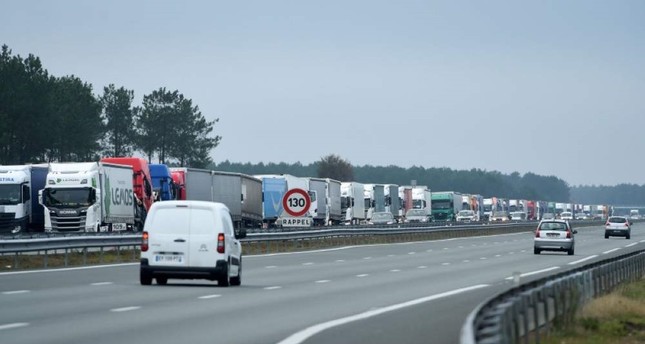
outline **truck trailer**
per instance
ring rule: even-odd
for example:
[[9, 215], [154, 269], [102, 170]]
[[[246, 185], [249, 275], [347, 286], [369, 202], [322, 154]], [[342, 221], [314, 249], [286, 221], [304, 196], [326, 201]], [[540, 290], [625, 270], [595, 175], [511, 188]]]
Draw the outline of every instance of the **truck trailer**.
[[315, 191], [317, 198], [317, 210], [316, 215], [313, 219], [315, 225], [319, 226], [331, 224], [336, 225], [340, 223], [342, 218], [341, 201], [341, 182], [330, 178], [307, 178], [309, 182], [309, 190]]

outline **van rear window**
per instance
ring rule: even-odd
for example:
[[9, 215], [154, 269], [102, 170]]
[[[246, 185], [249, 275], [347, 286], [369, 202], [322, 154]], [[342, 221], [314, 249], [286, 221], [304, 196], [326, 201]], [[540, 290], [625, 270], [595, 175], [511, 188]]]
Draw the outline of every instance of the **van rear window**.
[[[208, 209], [193, 208], [191, 214], [191, 226], [190, 231], [192, 235], [196, 234], [213, 235], [217, 229], [217, 223], [215, 214], [212, 210]], [[221, 227], [220, 230], [224, 230]]]
[[190, 212], [190, 208], [181, 208], [166, 209], [161, 209], [155, 212], [153, 217], [147, 220], [152, 220], [149, 225], [146, 226], [148, 231], [150, 231], [161, 234], [167, 234], [188, 233], [189, 228]]

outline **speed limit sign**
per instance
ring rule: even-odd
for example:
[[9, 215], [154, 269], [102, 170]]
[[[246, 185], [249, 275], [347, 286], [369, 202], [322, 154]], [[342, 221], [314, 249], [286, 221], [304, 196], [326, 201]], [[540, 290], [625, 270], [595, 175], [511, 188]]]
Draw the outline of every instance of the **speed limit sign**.
[[296, 188], [290, 190], [286, 192], [282, 200], [282, 204], [285, 211], [290, 215], [294, 217], [298, 217], [303, 215], [307, 213], [311, 205], [311, 201], [308, 192], [302, 189]]

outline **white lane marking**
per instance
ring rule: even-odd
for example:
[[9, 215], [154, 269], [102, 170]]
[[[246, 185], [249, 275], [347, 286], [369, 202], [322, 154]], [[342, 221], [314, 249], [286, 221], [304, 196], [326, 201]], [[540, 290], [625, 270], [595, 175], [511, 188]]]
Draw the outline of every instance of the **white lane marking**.
[[484, 257], [481, 257], [480, 260], [485, 260], [488, 258]]
[[275, 266], [267, 266], [264, 268], [269, 269], [273, 269], [277, 267]]
[[312, 262], [307, 262], [302, 264], [304, 266], [310, 266], [315, 264]]
[[407, 254], [412, 255], [416, 254], [416, 252], [410, 252]]
[[394, 257], [397, 255], [391, 254], [389, 255], [387, 256], [389, 257]]
[[399, 272], [402, 270], [398, 269], [394, 269], [390, 270], [390, 272]]
[[449, 248], [445, 247], [447, 248], [443, 248], [443, 250], [449, 250]]
[[369, 274], [358, 274], [360, 275], [356, 275], [356, 277], [361, 278], [369, 276]]
[[367, 260], [369, 260], [373, 258], [371, 257], [365, 257], [362, 259]]
[[428, 267], [426, 266], [419, 266], [416, 268], [421, 269], [425, 269]]
[[645, 240], [641, 240], [640, 243], [645, 243]]
[[4, 272], [0, 272], [0, 275], [13, 275], [26, 274], [43, 273], [47, 273], [69, 271], [88, 270], [92, 269], [107, 268], [129, 266], [140, 265], [140, 263], [125, 263], [121, 264], [103, 265], [89, 266], [69, 268], [59, 268], [47, 270], [34, 270], [22, 271]]
[[440, 265], [445, 266], [446, 266], [451, 264], [449, 262], [445, 262]]
[[463, 263], [468, 263], [471, 261], [469, 260], [463, 260]]
[[265, 287], [264, 290], [275, 290], [283, 288], [280, 286], [271, 286], [269, 287]]
[[23, 327], [29, 326], [29, 323], [12, 323], [8, 324], [0, 325], [0, 331], [5, 330], [13, 329]]
[[329, 280], [319, 280], [317, 281], [314, 282], [320, 284], [326, 283], [328, 283], [331, 281]]
[[98, 286], [111, 285], [114, 283], [112, 282], [98, 282], [94, 283], [89, 284], [93, 286]]
[[213, 294], [211, 295], [206, 295], [198, 297], [198, 299], [209, 299], [218, 298], [222, 296], [218, 294]]
[[575, 265], [586, 261], [595, 258], [599, 256], [597, 255], [593, 255], [579, 260], [568, 263], [568, 265]]
[[465, 247], [463, 246], [458, 246], [458, 248], [463, 249]]
[[132, 306], [130, 307], [125, 307], [112, 309], [109, 311], [114, 312], [125, 312], [137, 310], [141, 308], [140, 306]]
[[629, 244], [624, 247], [628, 248], [626, 247], [631, 247], [636, 245], [639, 243], [635, 242], [630, 244]]
[[345, 260], [336, 260], [337, 263], [341, 263], [346, 261]]
[[521, 250], [522, 254], [523, 253], [527, 252], [527, 250]]
[[[554, 267], [552, 267], [540, 270], [530, 272], [526, 273], [520, 274], [520, 277], [524, 277], [542, 273], [555, 270], [561, 268], [557, 266]], [[514, 276], [509, 276], [511, 277], [507, 277], [506, 280], [513, 280], [514, 278]]]
[[496, 257], [500, 257], [502, 256], [498, 254], [496, 255], [494, 256]]
[[603, 254], [607, 254], [620, 250], [620, 248], [616, 248], [603, 252]]
[[14, 291], [6, 291], [1, 293], [4, 295], [10, 295], [23, 294], [31, 292], [28, 290], [16, 290]]
[[509, 255], [511, 255], [515, 254], [515, 252], [509, 252]]
[[428, 250], [425, 251], [427, 252], [432, 252], [433, 250], [432, 249], [428, 249]]
[[279, 342], [278, 344], [298, 344], [302, 343], [311, 337], [321, 332], [331, 328], [347, 324], [355, 321], [367, 319], [382, 314], [394, 311], [451, 296], [483, 288], [490, 286], [486, 284], [481, 284], [464, 288], [453, 290], [438, 294], [436, 294], [413, 300], [385, 307], [338, 319], [318, 324], [307, 328], [298, 332]]

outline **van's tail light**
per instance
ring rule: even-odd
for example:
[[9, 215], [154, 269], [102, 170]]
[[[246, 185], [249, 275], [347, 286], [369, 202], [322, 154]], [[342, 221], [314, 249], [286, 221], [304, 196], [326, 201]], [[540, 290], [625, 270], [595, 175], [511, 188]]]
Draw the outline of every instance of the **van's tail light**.
[[572, 238], [572, 234], [571, 231], [567, 231], [566, 238], [570, 239]]
[[629, 227], [629, 223], [625, 223], [625, 227]]
[[540, 232], [538, 228], [536, 231], [536, 236], [534, 237], [539, 238], [540, 236]]
[[144, 231], [142, 237], [141, 251], [143, 252], [147, 252], [149, 248], [149, 233]]
[[217, 251], [219, 253], [224, 254], [225, 252], [225, 236], [223, 233], [219, 233], [221, 234], [218, 234]]

